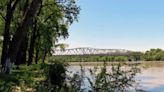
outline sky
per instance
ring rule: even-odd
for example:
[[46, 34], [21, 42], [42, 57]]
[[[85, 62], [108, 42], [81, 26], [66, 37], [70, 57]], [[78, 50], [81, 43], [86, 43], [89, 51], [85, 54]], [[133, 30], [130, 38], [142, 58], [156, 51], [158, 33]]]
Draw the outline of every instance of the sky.
[[148, 50], [152, 48], [159, 48], [164, 49], [164, 0], [78, 0], [77, 3], [81, 8], [81, 9], [78, 21], [71, 25], [69, 29], [69, 38], [65, 40], [59, 42], [65, 43], [69, 45], [69, 48], [88, 47], [96, 48], [117, 49], [124, 49], [136, 51], [144, 51]]

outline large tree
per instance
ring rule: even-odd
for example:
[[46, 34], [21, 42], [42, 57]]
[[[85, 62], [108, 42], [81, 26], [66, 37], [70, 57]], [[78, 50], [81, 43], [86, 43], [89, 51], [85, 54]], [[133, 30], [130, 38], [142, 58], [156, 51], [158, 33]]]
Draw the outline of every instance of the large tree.
[[[5, 7], [5, 4], [10, 6], [11, 7], [4, 9], [3, 7], [3, 12], [0, 12], [1, 16], [2, 19], [3, 17], [5, 22], [4, 35], [3, 47], [2, 56], [2, 64], [4, 68], [4, 72], [10, 71], [11, 67], [11, 66], [13, 62], [18, 65], [22, 63], [22, 62], [26, 62], [26, 57], [28, 56], [28, 65], [30, 65], [32, 62], [34, 58], [34, 53], [36, 62], [38, 61], [38, 57], [42, 55], [43, 61], [44, 61], [47, 54], [52, 52], [52, 47], [55, 46], [56, 42], [58, 42], [59, 39], [64, 38], [64, 39], [68, 37], [68, 27], [72, 24], [74, 20], [77, 20], [77, 16], [79, 13], [79, 8], [74, 0], [67, 0], [64, 2], [53, 0], [7, 0], [4, 4], [0, 3], [1, 5]], [[10, 20], [8, 24], [6, 24], [6, 19], [8, 15], [7, 16], [9, 9], [10, 11]], [[5, 36], [5, 32], [7, 32], [7, 37]], [[12, 29], [12, 32], [10, 32], [10, 29]], [[11, 43], [10, 41], [11, 37], [12, 37]], [[7, 31], [6, 30], [6, 25], [7, 27]], [[28, 53], [28, 55], [25, 53], [29, 52]]]

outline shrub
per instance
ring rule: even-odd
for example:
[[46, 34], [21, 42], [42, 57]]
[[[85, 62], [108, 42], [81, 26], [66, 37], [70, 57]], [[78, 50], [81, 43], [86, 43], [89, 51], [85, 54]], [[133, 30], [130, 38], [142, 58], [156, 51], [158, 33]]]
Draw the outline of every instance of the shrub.
[[116, 56], [114, 59], [114, 61], [128, 61], [128, 58], [124, 56]]
[[133, 87], [133, 85], [135, 82], [135, 76], [139, 71], [140, 73], [140, 69], [136, 67], [136, 65], [129, 67], [131, 66], [126, 66], [130, 68], [126, 70], [127, 69], [122, 69], [122, 68], [121, 64], [116, 65], [112, 65], [112, 66], [111, 70], [108, 71], [106, 67], [106, 65], [105, 63], [103, 67], [99, 69], [99, 68], [90, 69], [90, 73], [92, 77], [91, 78], [87, 78], [91, 86], [91, 91], [96, 92], [122, 92], [127, 91], [125, 90], [129, 87]]
[[49, 76], [48, 74], [51, 84], [58, 86], [61, 86], [63, 83], [66, 77], [66, 70], [67, 70], [64, 64], [60, 62], [56, 62], [52, 65], [50, 65], [49, 72]]

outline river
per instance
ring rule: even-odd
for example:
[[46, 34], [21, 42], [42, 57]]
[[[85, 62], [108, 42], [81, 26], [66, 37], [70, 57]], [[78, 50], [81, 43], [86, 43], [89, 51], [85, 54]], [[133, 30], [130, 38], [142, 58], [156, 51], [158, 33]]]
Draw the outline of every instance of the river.
[[[137, 86], [141, 88], [147, 92], [164, 92], [164, 67], [150, 67], [148, 68], [142, 68], [140, 73], [137, 74], [136, 79], [138, 84]], [[74, 72], [78, 72], [80, 71], [80, 67], [78, 66], [71, 66], [70, 65], [69, 70]], [[93, 68], [93, 66], [84, 66], [83, 68], [87, 71], [89, 70], [87, 69]], [[86, 72], [86, 77], [88, 74], [88, 72]]]

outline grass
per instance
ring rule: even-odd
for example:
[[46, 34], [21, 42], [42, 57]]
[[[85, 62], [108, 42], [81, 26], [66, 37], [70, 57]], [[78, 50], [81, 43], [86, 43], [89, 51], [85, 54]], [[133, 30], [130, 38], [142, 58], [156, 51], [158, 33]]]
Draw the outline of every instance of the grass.
[[5, 75], [7, 74], [0, 73], [0, 92], [10, 92], [12, 87], [15, 86], [19, 86], [23, 92], [26, 92], [26, 89], [33, 88], [35, 87], [36, 83], [40, 82], [40, 81], [44, 80], [43, 71], [43, 69], [44, 65], [40, 64], [37, 65], [35, 64], [30, 66], [25, 65], [21, 65], [20, 67], [21, 68], [17, 70], [16, 67], [17, 66], [14, 66], [11, 74], [9, 75]]

